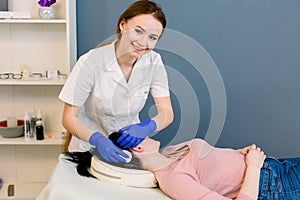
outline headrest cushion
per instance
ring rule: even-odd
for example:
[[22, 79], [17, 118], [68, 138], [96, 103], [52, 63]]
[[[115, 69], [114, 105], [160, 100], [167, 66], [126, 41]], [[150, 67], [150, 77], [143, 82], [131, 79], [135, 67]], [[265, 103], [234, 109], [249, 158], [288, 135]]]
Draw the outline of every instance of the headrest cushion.
[[107, 182], [124, 185], [128, 186], [139, 187], [147, 188], [148, 187], [157, 187], [157, 182], [153, 173], [149, 171], [145, 170], [130, 169], [114, 166], [104, 162], [100, 160], [95, 156], [93, 156], [92, 159], [91, 164], [90, 173], [98, 179], [102, 181]]

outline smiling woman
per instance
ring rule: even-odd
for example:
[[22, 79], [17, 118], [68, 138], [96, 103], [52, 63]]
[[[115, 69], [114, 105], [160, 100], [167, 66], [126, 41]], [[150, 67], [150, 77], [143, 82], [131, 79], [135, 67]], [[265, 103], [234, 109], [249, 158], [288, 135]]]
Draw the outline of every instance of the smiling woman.
[[121, 20], [120, 27], [122, 40], [117, 43], [117, 50], [116, 54], [120, 63], [126, 63], [121, 60], [126, 60], [126, 56], [130, 55], [133, 58], [137, 57], [140, 55], [150, 52], [155, 46], [159, 38], [162, 33], [163, 28], [161, 23], [155, 19], [152, 15], [145, 15], [145, 14], [134, 17], [126, 22]]
[[[144, 0], [140, 0], [135, 2], [125, 10], [118, 20], [115, 40], [110, 43], [95, 49], [91, 50], [80, 58], [74, 67], [59, 96], [60, 99], [65, 102], [63, 117], [63, 126], [73, 135], [69, 147], [69, 151], [87, 151], [94, 147], [105, 160], [113, 162], [125, 162], [125, 158], [129, 158], [126, 154], [116, 147], [107, 137], [111, 132], [120, 132], [125, 134], [116, 142], [124, 148], [134, 147], [143, 141], [145, 137], [154, 132], [166, 128], [173, 120], [173, 111], [171, 103], [166, 70], [159, 54], [154, 51], [155, 46], [161, 36], [166, 25], [166, 21], [165, 16], [160, 6], [152, 1]], [[153, 97], [158, 113], [154, 116], [141, 122], [138, 115], [144, 106], [150, 92]]]

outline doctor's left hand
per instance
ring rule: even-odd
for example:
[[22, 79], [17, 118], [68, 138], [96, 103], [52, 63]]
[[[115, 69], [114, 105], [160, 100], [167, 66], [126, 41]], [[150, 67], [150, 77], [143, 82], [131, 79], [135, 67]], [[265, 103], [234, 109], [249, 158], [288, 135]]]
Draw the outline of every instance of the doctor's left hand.
[[133, 148], [139, 145], [149, 134], [154, 132], [156, 129], [157, 128], [155, 120], [149, 119], [139, 123], [130, 125], [122, 128], [118, 131], [123, 135], [118, 138], [117, 142], [121, 147], [125, 149], [130, 147]]
[[104, 136], [100, 133], [98, 132], [96, 132], [92, 134], [89, 140], [89, 143], [97, 148], [98, 151], [101, 156], [101, 157], [110, 162], [114, 162], [119, 163], [119, 162], [124, 163], [127, 161], [123, 158], [129, 158], [129, 156], [116, 146], [115, 145], [111, 140]]

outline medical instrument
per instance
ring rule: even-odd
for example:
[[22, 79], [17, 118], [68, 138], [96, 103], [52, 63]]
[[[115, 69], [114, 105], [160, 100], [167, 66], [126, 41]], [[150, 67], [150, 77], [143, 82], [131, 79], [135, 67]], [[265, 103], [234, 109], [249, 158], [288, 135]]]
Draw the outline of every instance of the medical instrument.
[[126, 150], [121, 150], [129, 156], [130, 157], [126, 158], [122, 156], [126, 161], [126, 163], [129, 163], [130, 162], [132, 158], [132, 154], [128, 151]]

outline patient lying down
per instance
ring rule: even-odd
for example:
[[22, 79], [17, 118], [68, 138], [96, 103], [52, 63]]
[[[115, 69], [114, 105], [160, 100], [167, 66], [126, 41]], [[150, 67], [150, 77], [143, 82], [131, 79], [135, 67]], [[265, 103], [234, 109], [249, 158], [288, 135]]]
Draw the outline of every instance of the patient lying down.
[[[260, 148], [253, 145], [241, 149], [235, 150], [227, 148], [216, 148], [211, 146], [202, 139], [195, 139], [182, 143], [164, 148], [161, 152], [159, 150], [160, 142], [147, 137], [138, 147], [130, 149], [133, 159], [128, 163], [109, 163], [111, 167], [122, 168], [135, 171], [140, 170], [140, 173], [148, 174], [146, 170], [150, 171], [149, 176], [153, 173], [161, 190], [170, 197], [177, 200], [213, 200], [229, 199], [244, 200], [267, 199], [300, 199], [300, 158], [295, 158], [277, 159], [265, 156], [263, 152]], [[80, 175], [96, 177], [101, 172], [93, 170], [100, 161], [104, 163], [102, 158], [98, 155], [94, 154], [98, 151], [68, 153], [72, 161], [78, 163], [77, 170]], [[154, 187], [157, 182], [151, 180], [140, 187]], [[128, 179], [136, 177], [127, 176]], [[131, 186], [137, 186], [132, 183]]]

